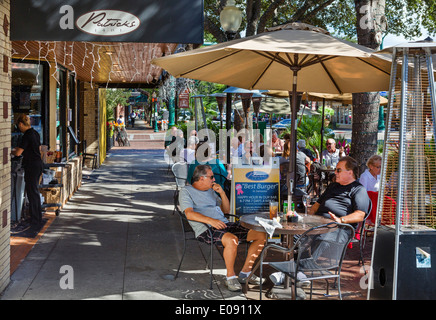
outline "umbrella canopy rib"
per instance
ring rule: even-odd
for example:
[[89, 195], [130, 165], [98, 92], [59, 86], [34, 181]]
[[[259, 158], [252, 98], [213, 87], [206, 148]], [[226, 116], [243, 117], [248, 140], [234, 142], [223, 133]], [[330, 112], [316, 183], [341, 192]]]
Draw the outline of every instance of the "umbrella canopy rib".
[[252, 89], [260, 80], [266, 72], [270, 67], [273, 64], [274, 60], [270, 60], [270, 61], [263, 71], [261, 73], [254, 82], [251, 86], [250, 88]]
[[315, 55], [306, 63], [301, 65], [302, 69], [303, 68], [314, 65], [321, 62], [325, 62], [329, 60], [331, 60], [336, 58], [338, 57], [332, 56], [323, 56]]
[[291, 70], [300, 70], [301, 68], [301, 66], [298, 61], [299, 56], [298, 54], [294, 54], [294, 61], [292, 61], [292, 59], [289, 54], [290, 53], [287, 53], [285, 54], [290, 62], [290, 66], [289, 64]]
[[238, 51], [233, 51], [230, 53], [226, 55], [210, 61], [209, 62], [192, 69], [189, 70], [180, 74], [179, 77], [183, 77], [188, 74], [192, 72], [196, 71], [202, 68], [214, 63], [230, 57], [244, 50], [236, 50]]
[[376, 69], [384, 73], [389, 76], [390, 76], [390, 73], [378, 67], [367, 61], [360, 58], [357, 58], [358, 60], [363, 62]]
[[307, 60], [309, 56], [307, 53], [300, 62], [300, 66], [304, 65], [306, 58]]
[[334, 85], [340, 94], [341, 94], [345, 93], [341, 90], [332, 76], [330, 72], [324, 64], [325, 60], [324, 61], [320, 58], [322, 57], [317, 56], [319, 60], [319, 62], [328, 76], [331, 81]]
[[275, 61], [285, 66], [289, 67], [291, 66], [286, 60], [279, 56], [279, 52], [274, 54], [270, 52], [265, 52], [255, 51], [251, 51], [267, 59], [269, 59], [273, 61], [273, 62]]

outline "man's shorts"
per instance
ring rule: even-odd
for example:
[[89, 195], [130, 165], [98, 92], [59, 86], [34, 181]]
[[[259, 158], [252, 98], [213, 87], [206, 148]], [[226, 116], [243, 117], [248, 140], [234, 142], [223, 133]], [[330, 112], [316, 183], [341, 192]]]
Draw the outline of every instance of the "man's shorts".
[[216, 229], [212, 227], [210, 228], [212, 232], [212, 239], [211, 240], [210, 234], [208, 230], [199, 235], [197, 238], [200, 242], [203, 242], [211, 245], [211, 241], [213, 238], [213, 243], [217, 244], [222, 245], [221, 240], [225, 233], [229, 232], [236, 236], [240, 240], [246, 240], [249, 229], [242, 226], [236, 222], [228, 222], [226, 228], [222, 229]]

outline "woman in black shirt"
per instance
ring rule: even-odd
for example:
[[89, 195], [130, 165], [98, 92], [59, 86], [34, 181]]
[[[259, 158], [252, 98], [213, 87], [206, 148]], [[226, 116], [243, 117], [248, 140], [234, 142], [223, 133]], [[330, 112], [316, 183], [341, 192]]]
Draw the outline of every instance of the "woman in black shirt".
[[40, 177], [43, 171], [43, 163], [41, 158], [40, 145], [40, 136], [37, 131], [31, 128], [30, 119], [27, 115], [22, 114], [17, 117], [16, 123], [19, 130], [24, 133], [19, 146], [12, 150], [12, 154], [15, 156], [23, 156], [22, 164], [25, 172], [24, 178], [25, 182], [25, 189], [29, 202], [29, 209], [31, 229], [38, 230], [42, 227], [42, 212], [40, 194], [38, 187]]

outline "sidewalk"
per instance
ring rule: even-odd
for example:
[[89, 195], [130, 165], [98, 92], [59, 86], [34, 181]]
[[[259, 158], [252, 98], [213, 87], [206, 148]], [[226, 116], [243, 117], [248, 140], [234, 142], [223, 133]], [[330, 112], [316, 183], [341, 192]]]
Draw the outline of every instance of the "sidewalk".
[[[172, 201], [174, 185], [171, 173], [167, 173], [168, 166], [163, 160], [163, 140], [145, 140], [138, 143], [131, 143], [131, 147], [114, 147], [101, 167], [93, 172], [50, 225], [12, 275], [10, 285], [1, 296], [1, 300], [20, 299], [30, 300], [37, 299], [114, 299], [119, 300], [146, 299], [246, 299], [242, 293], [231, 293], [223, 287], [224, 264], [218, 251], [215, 255], [214, 272], [217, 283], [212, 291], [208, 290], [209, 276], [204, 256], [208, 257], [208, 247], [199, 247], [198, 242], [190, 242], [179, 277], [176, 281], [166, 279], [174, 275], [182, 253], [182, 236], [178, 218], [174, 215]], [[129, 134], [146, 134], [147, 128], [138, 128], [134, 131], [127, 128]], [[62, 284], [68, 284], [66, 276], [72, 276], [69, 283], [74, 289], [62, 289]]]
[[[53, 216], [46, 228], [30, 245], [31, 249], [12, 274], [10, 286], [0, 296], [0, 300], [77, 300], [81, 299], [126, 300], [257, 300], [259, 296], [258, 290], [254, 287], [246, 294], [229, 292], [224, 285], [225, 267], [219, 249], [214, 252], [214, 289], [209, 291], [209, 270], [205, 268], [210, 248], [195, 241], [188, 241], [186, 254], [178, 279], [172, 280], [182, 254], [183, 238], [178, 217], [173, 214], [173, 200], [174, 182], [163, 155], [163, 132], [155, 133], [148, 127], [136, 121], [134, 129], [126, 128], [131, 142], [131, 147], [114, 147], [101, 167], [90, 174], [88, 179], [84, 179], [81, 187], [64, 207], [58, 217]], [[359, 282], [363, 275], [357, 265], [358, 249], [354, 248], [347, 256], [348, 260], [344, 262], [342, 288], [344, 299], [366, 299], [366, 292], [359, 288]], [[242, 265], [242, 260], [237, 260], [236, 270]], [[319, 294], [313, 299], [328, 299]], [[367, 243], [366, 250], [371, 249], [371, 243]], [[370, 255], [365, 254], [368, 265]]]

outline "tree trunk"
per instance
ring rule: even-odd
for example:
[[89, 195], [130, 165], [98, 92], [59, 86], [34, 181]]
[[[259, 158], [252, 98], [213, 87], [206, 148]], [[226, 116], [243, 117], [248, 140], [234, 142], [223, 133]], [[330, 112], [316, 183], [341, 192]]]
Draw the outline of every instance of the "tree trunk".
[[[353, 94], [352, 138], [351, 150], [350, 155], [360, 164], [361, 174], [366, 167], [366, 161], [373, 155], [377, 153], [378, 118], [380, 105], [380, 96], [377, 91], [372, 93], [361, 93]], [[379, 48], [382, 38], [382, 32], [386, 30], [385, 7], [385, 0], [355, 0], [356, 18], [357, 16], [356, 26], [358, 41], [359, 44], [375, 50]]]
[[380, 101], [380, 96], [378, 92], [370, 92], [364, 93], [353, 94], [353, 104], [352, 127], [352, 140], [350, 156], [357, 160], [360, 165], [360, 173], [363, 173], [366, 167], [366, 161], [373, 155], [377, 153], [377, 145], [378, 125]]

